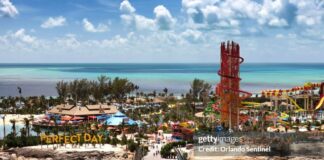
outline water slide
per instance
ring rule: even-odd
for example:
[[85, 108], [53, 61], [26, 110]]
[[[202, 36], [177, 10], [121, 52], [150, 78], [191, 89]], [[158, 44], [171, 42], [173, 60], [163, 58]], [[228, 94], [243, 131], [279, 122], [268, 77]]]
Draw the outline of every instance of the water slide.
[[251, 102], [243, 101], [245, 102], [241, 102], [241, 104], [250, 105], [260, 105], [262, 103], [255, 102]]
[[323, 107], [324, 100], [324, 96], [323, 96], [318, 104], [315, 108], [315, 110], [318, 110], [322, 105]]
[[299, 111], [303, 111], [304, 109], [299, 106], [291, 97], [287, 96], [287, 97], [298, 109], [297, 108], [298, 113]]
[[280, 119], [277, 121], [282, 124], [287, 125], [290, 123], [288, 122], [286, 122]]
[[284, 119], [289, 117], [289, 115], [283, 112], [281, 112], [281, 114], [280, 119]]

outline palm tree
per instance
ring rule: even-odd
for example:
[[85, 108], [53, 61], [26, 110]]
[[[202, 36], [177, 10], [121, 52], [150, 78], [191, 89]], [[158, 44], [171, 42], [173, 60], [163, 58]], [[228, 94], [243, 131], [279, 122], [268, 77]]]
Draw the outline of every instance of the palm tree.
[[164, 88], [163, 91], [165, 94], [165, 96], [167, 96], [168, 90], [167, 88]]
[[36, 131], [37, 136], [39, 136], [41, 132], [41, 130], [40, 126], [36, 125], [35, 126], [34, 124], [32, 129], [35, 133]]
[[10, 122], [11, 124], [12, 122], [12, 131], [15, 138], [16, 135], [16, 120], [15, 119], [11, 119]]
[[30, 119], [26, 118], [24, 118], [24, 121], [27, 134], [28, 138], [30, 135]]
[[106, 94], [108, 94], [109, 83], [107, 83], [110, 79], [110, 78], [104, 75], [102, 75], [97, 78], [97, 79], [99, 83], [98, 86], [98, 92], [100, 99], [99, 98], [100, 102], [103, 102], [103, 99]]
[[68, 83], [63, 81], [61, 81], [56, 84], [56, 89], [59, 96], [60, 102], [63, 103], [64, 103], [66, 97], [68, 93]]
[[203, 99], [207, 100], [209, 95], [208, 95], [210, 88], [211, 90], [211, 85], [203, 80], [202, 80], [195, 78], [191, 84], [191, 88], [188, 95], [187, 99], [189, 99], [189, 103], [190, 103], [194, 104], [192, 106], [191, 104], [192, 110], [195, 114], [195, 107], [194, 102], [190, 101], [192, 100], [195, 101]]
[[[21, 87], [18, 86], [17, 88], [18, 90], [19, 96], [20, 94], [19, 101], [19, 107], [23, 107], [21, 105], [22, 94], [22, 90]], [[15, 108], [15, 112], [16, 114], [16, 110], [17, 108]], [[16, 105], [14, 106], [16, 107]]]
[[126, 95], [134, 90], [134, 84], [127, 79], [116, 77], [113, 81], [111, 85], [112, 93], [112, 98], [114, 98], [119, 102], [120, 102], [124, 99]]
[[5, 125], [6, 127], [5, 122], [5, 116], [6, 115], [2, 116], [3, 122], [3, 137], [7, 136], [6, 135], [6, 132]]
[[69, 84], [69, 91], [73, 98], [75, 105], [77, 102], [78, 95], [77, 92], [78, 84], [78, 80], [73, 80], [75, 81], [71, 81]]
[[139, 87], [138, 85], [135, 85], [134, 88], [136, 92], [138, 91]]

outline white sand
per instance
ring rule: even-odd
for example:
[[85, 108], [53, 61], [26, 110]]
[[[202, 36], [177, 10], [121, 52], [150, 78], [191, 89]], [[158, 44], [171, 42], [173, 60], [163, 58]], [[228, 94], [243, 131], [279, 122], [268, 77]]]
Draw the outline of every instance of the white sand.
[[[36, 115], [34, 114], [1, 114], [0, 117], [5, 116], [5, 123], [7, 124], [11, 124], [10, 121], [10, 120], [15, 119], [17, 124], [24, 124], [24, 118], [31, 118], [32, 115], [34, 119], [36, 119], [40, 117], [42, 117], [45, 115], [43, 114]], [[0, 122], [1, 125], [3, 123], [3, 119], [1, 117]]]
[[112, 151], [116, 153], [122, 152], [120, 153], [124, 152], [123, 148], [119, 145], [117, 146], [113, 146], [109, 144], [106, 144], [102, 145], [96, 144], [96, 146], [94, 146], [91, 144], [83, 144], [83, 146], [76, 145], [72, 146], [71, 144], [67, 144], [62, 146], [55, 144], [52, 144], [48, 145], [41, 145], [25, 147], [23, 148], [38, 149], [53, 149], [56, 151], [61, 152], [61, 153], [74, 151], [77, 152], [93, 151], [108, 152]]

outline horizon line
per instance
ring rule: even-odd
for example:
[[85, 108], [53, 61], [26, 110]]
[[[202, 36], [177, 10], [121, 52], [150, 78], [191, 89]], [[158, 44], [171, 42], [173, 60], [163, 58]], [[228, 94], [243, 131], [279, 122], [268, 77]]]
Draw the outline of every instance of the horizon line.
[[[0, 62], [0, 65], [6, 64], [6, 65], [10, 64], [15, 65], [15, 64], [19, 65], [30, 64], [220, 64], [220, 62]], [[241, 64], [243, 65], [246, 64], [324, 64], [324, 62], [245, 62]]]

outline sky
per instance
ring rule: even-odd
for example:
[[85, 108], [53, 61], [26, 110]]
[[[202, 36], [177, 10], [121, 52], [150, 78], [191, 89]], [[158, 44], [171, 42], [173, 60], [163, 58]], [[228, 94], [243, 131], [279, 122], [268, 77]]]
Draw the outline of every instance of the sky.
[[261, 63], [276, 62], [288, 62], [292, 63], [299, 62], [309, 63], [324, 62], [324, 0], [0, 0], [0, 63], [216, 63], [220, 61], [219, 54], [220, 42], [232, 40], [240, 44], [241, 54], [247, 62], [257, 62]]

